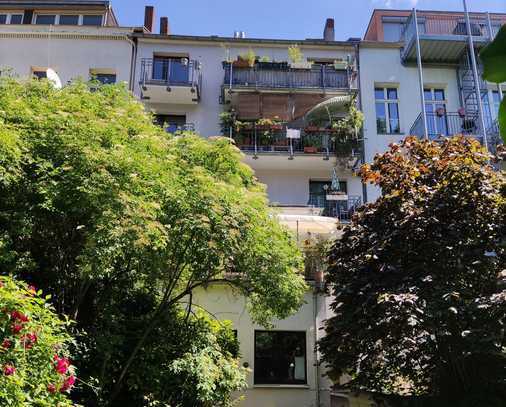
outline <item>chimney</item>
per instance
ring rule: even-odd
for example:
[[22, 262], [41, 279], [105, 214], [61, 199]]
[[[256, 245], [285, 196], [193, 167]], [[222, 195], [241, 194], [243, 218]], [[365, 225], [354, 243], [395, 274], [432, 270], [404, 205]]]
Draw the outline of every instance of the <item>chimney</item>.
[[154, 11], [154, 7], [152, 6], [145, 6], [145, 11], [144, 26], [147, 31], [151, 33], [153, 31]]
[[327, 18], [324, 30], [323, 39], [326, 41], [335, 41], [334, 19], [330, 18]]
[[160, 34], [163, 35], [169, 35], [169, 30], [168, 17], [161, 17], [160, 20]]

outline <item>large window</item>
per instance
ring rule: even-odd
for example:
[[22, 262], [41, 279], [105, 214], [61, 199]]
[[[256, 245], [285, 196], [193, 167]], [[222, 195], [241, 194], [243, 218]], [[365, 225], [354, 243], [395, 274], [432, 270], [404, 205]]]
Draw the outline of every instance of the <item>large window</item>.
[[446, 103], [445, 90], [437, 88], [426, 88], [424, 91], [425, 103], [427, 119], [427, 125], [429, 136], [436, 137], [440, 135], [448, 135], [448, 129]]
[[186, 115], [155, 115], [155, 123], [166, 130], [166, 131], [170, 133], [174, 133], [185, 128], [186, 122]]
[[115, 84], [116, 82], [116, 74], [110, 73], [106, 73], [94, 72], [96, 73], [92, 73], [91, 78], [92, 80], [96, 80], [102, 84], [104, 85], [111, 84]]
[[189, 81], [189, 76], [188, 59], [185, 58], [175, 57], [155, 56], [153, 60], [153, 68], [152, 79], [170, 83], [171, 84], [187, 84]]
[[56, 21], [56, 15], [42, 14], [38, 15], [36, 17], [35, 23], [39, 25], [54, 25]]
[[60, 15], [59, 18], [59, 24], [62, 25], [78, 25], [79, 23], [79, 15]]
[[306, 363], [306, 332], [282, 331], [255, 331], [255, 347], [254, 380], [254, 384], [307, 384]]
[[379, 134], [391, 134], [400, 133], [399, 104], [398, 93], [398, 89], [393, 87], [383, 88], [377, 87], [375, 90], [376, 112], [377, 132]]
[[83, 15], [82, 25], [91, 26], [101, 26], [102, 24], [102, 16], [100, 15]]
[[21, 24], [22, 22], [23, 15], [21, 14], [0, 14], [0, 25], [9, 24]]

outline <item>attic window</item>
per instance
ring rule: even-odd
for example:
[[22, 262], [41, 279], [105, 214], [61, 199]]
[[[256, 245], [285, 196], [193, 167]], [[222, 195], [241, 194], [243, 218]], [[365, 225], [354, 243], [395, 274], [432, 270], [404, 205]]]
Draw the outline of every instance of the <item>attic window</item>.
[[37, 15], [36, 18], [35, 24], [40, 25], [54, 25], [56, 20], [56, 15], [47, 15], [39, 14], [41, 15]]
[[59, 18], [59, 24], [62, 25], [78, 25], [79, 23], [79, 15], [60, 15]]
[[83, 18], [82, 25], [91, 26], [101, 26], [102, 24], [102, 15], [83, 15]]

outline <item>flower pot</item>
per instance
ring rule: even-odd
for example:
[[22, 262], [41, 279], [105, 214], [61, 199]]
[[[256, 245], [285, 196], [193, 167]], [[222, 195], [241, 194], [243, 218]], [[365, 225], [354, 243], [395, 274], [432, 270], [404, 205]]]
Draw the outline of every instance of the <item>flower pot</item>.
[[317, 132], [319, 128], [316, 126], [308, 126], [303, 130], [306, 132]]
[[246, 60], [242, 60], [240, 59], [233, 62], [233, 67], [238, 68], [250, 68], [249, 62]]
[[306, 61], [304, 62], [291, 62], [290, 64], [290, 68], [295, 69], [299, 69], [308, 70], [312, 68], [312, 62]]
[[348, 63], [345, 61], [338, 61], [334, 62], [334, 69], [337, 70], [346, 70], [348, 66]]
[[460, 118], [465, 118], [466, 114], [465, 108], [462, 107], [458, 109], [458, 113]]
[[436, 109], [436, 115], [439, 117], [443, 117], [445, 114], [446, 113], [444, 108], [440, 108]]
[[279, 131], [283, 129], [283, 126], [281, 125], [272, 125], [271, 128], [271, 130], [274, 130]]
[[318, 148], [313, 146], [304, 147], [304, 153], [313, 154], [317, 153], [318, 152]]

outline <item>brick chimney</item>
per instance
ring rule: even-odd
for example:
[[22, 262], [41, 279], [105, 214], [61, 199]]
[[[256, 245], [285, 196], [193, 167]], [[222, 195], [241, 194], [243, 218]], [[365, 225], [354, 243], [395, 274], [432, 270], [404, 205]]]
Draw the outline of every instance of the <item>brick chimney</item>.
[[335, 36], [334, 19], [330, 18], [327, 18], [324, 30], [323, 39], [326, 41], [335, 41]]
[[152, 6], [146, 6], [145, 8], [144, 25], [145, 29], [149, 32], [151, 33], [153, 31], [154, 13], [154, 7]]
[[163, 35], [169, 35], [169, 27], [168, 18], [166, 17], [161, 17], [160, 20], [160, 34]]

